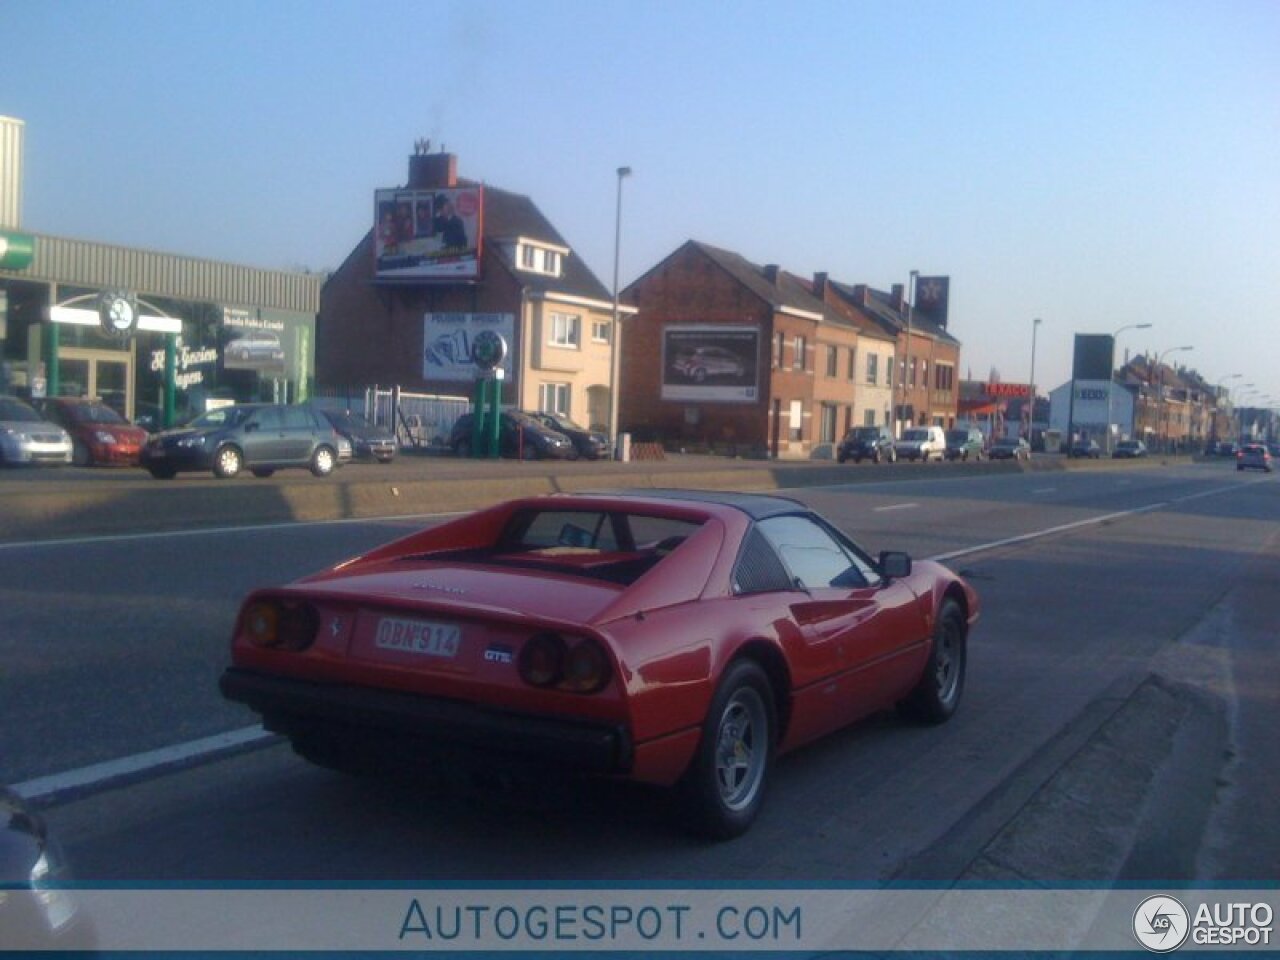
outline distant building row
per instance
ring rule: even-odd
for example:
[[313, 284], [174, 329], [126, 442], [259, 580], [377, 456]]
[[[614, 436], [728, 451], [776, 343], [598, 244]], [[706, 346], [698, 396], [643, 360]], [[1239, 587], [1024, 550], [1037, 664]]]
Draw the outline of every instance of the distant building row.
[[[730, 252], [690, 240], [622, 291], [618, 420], [621, 431], [670, 444], [785, 457], [815, 456], [856, 425], [954, 424], [957, 414], [960, 343], [947, 329], [948, 278], [918, 278], [914, 305], [901, 284], [886, 292], [833, 280], [823, 273], [802, 279], [775, 266], [758, 266]], [[511, 348], [503, 367], [505, 403], [563, 414], [598, 429], [606, 427], [614, 394], [610, 363], [615, 339], [612, 295], [527, 197], [458, 178], [453, 155], [421, 153], [410, 158], [408, 185], [375, 193], [375, 224], [322, 289], [316, 348], [317, 378], [327, 388], [393, 383], [423, 393], [469, 395], [474, 374], [469, 348], [482, 329], [501, 333]]]

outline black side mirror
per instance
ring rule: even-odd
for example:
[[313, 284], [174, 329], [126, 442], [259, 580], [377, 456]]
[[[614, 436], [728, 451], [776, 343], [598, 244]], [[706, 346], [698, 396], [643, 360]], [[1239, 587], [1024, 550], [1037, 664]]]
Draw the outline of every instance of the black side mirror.
[[882, 551], [879, 555], [879, 565], [884, 576], [888, 581], [899, 579], [909, 576], [912, 570], [912, 561], [910, 555], [904, 552], [896, 551]]

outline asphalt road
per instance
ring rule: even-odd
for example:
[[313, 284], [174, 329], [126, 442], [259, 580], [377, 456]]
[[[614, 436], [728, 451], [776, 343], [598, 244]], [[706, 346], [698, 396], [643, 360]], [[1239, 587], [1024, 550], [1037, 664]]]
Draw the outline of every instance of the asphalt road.
[[[1118, 876], [1272, 881], [1280, 858], [1280, 830], [1257, 804], [1276, 796], [1277, 645], [1266, 609], [1280, 582], [1280, 481], [1208, 464], [1187, 467], [946, 478], [796, 491], [873, 551], [898, 547], [921, 557], [942, 555], [970, 576], [984, 598], [984, 617], [972, 637], [969, 680], [961, 712], [944, 728], [918, 728], [883, 715], [782, 760], [763, 816], [748, 835], [728, 845], [702, 846], [670, 828], [665, 794], [621, 785], [544, 784], [512, 793], [442, 777], [440, 782], [355, 781], [302, 764], [284, 746], [271, 746], [55, 804], [47, 813], [81, 875], [94, 880], [242, 880], [360, 882], [671, 882], [867, 883], [893, 879], [1008, 878], [1105, 882]], [[238, 599], [250, 587], [289, 579], [402, 533], [409, 522], [298, 525], [0, 548], [6, 630], [0, 637], [0, 777], [14, 783], [246, 726], [253, 718], [218, 698], [215, 687]]]

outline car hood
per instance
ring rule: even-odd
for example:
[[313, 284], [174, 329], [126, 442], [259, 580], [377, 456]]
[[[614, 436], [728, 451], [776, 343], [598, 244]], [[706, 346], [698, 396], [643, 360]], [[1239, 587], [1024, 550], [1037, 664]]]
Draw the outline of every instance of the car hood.
[[207, 436], [217, 432], [217, 428], [175, 428], [150, 435], [152, 442], [170, 442], [193, 436]]
[[22, 433], [47, 433], [60, 434], [64, 432], [61, 427], [48, 421], [0, 421], [0, 428]]
[[133, 424], [114, 422], [105, 422], [84, 421], [75, 425], [74, 430], [81, 432], [104, 431], [112, 433], [124, 438], [132, 438], [140, 440], [145, 439], [148, 435], [146, 430]]

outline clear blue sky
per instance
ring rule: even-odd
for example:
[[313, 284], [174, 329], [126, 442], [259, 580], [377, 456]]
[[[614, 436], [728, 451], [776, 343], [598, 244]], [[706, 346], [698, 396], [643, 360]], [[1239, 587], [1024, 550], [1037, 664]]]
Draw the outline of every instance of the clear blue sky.
[[370, 227], [373, 189], [402, 184], [415, 138], [428, 137], [459, 156], [459, 174], [531, 196], [608, 286], [612, 276], [615, 168], [626, 164], [621, 277], [624, 285], [690, 238], [729, 248], [754, 261], [886, 289], [915, 270], [952, 277], [951, 329], [963, 343], [962, 374], [1026, 382], [1030, 365], [1032, 318], [1041, 316], [1035, 380], [1048, 387], [1068, 377], [1072, 335], [1150, 321], [1154, 328], [1122, 334], [1119, 354], [1193, 345], [1181, 358], [1213, 382], [1233, 374], [1280, 407], [1280, 324], [1274, 292], [1280, 277], [1280, 3], [1275, 0], [1015, 2], [575, 2], [329, 2], [0, 0], [4, 61], [0, 113], [26, 121], [24, 225], [28, 230], [276, 268], [335, 268]]

